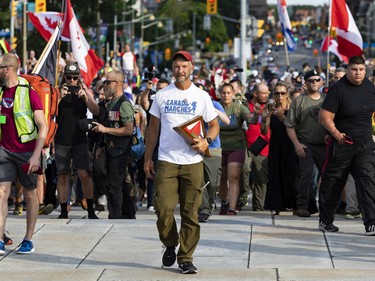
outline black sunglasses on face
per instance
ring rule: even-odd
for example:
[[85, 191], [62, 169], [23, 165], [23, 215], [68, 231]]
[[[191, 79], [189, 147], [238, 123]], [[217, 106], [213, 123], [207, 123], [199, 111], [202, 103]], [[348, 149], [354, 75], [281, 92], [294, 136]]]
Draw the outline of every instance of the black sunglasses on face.
[[288, 93], [286, 92], [274, 92], [274, 95], [285, 95]]
[[113, 82], [118, 83], [118, 81], [114, 80], [106, 80], [102, 83], [108, 85]]
[[68, 80], [73, 80], [71, 79], [76, 80], [78, 79], [78, 76], [66, 76], [67, 81]]
[[314, 79], [310, 79], [306, 80], [310, 83], [319, 82], [321, 81], [321, 78], [316, 78]]

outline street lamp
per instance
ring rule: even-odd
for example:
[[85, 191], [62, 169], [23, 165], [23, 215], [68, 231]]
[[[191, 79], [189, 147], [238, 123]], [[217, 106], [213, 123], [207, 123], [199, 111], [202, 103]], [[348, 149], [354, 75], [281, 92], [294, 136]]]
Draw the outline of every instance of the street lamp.
[[145, 25], [144, 26], [144, 21], [145, 17], [149, 17], [150, 19], [148, 20], [153, 21], [155, 20], [155, 17], [151, 14], [147, 15], [145, 15], [135, 21], [141, 21], [141, 34], [140, 38], [139, 57], [139, 65], [140, 71], [142, 74], [143, 68], [143, 45], [144, 33], [144, 29], [148, 28], [149, 27], [160, 23], [163, 24], [159, 21], [153, 22], [149, 24]]

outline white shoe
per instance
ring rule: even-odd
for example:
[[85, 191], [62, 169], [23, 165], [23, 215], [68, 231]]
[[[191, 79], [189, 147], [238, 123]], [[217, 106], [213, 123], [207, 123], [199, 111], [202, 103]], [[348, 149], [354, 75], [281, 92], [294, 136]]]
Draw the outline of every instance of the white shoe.
[[103, 195], [99, 197], [98, 200], [98, 204], [106, 206], [107, 204], [107, 199], [106, 195]]
[[151, 212], [155, 212], [154, 206], [149, 206], [147, 210]]

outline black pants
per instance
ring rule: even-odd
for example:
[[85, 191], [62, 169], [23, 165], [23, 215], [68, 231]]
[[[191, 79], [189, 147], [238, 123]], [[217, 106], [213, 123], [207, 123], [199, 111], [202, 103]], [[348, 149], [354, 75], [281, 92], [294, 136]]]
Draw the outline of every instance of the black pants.
[[107, 163], [107, 171], [108, 193], [108, 203], [109, 219], [121, 219], [125, 218], [123, 214], [123, 203], [127, 204], [131, 201], [129, 189], [125, 187], [125, 179], [127, 164], [128, 154], [124, 154], [117, 156], [113, 156], [108, 152], [106, 153]]
[[[320, 174], [325, 160], [326, 151], [325, 144], [316, 145], [303, 143], [308, 147], [305, 150], [306, 156], [307, 157], [303, 158], [298, 157], [298, 175], [296, 179], [296, 202], [297, 208], [308, 209], [310, 198], [310, 188], [314, 170], [314, 164], [316, 165]], [[314, 195], [311, 196], [315, 197]]]
[[94, 151], [93, 154], [93, 165], [92, 170], [93, 174], [94, 192], [94, 197], [96, 201], [100, 196], [105, 195], [107, 195], [107, 176], [106, 157], [106, 153], [102, 152], [98, 158], [96, 159], [95, 157], [97, 149], [99, 149], [99, 146], [95, 145]]
[[328, 158], [322, 177], [319, 197], [320, 215], [320, 220], [328, 224], [334, 222], [335, 209], [339, 201], [349, 173], [350, 171], [354, 179], [360, 208], [365, 226], [371, 225], [375, 224], [375, 154], [374, 150], [375, 146], [372, 139], [363, 144], [347, 144], [341, 145], [334, 141], [330, 146]]

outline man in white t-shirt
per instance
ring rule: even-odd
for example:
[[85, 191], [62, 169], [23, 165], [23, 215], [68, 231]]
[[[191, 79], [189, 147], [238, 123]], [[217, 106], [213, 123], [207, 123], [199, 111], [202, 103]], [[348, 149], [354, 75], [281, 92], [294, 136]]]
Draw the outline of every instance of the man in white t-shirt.
[[136, 58], [132, 51], [131, 50], [129, 45], [127, 44], [126, 43], [124, 53], [122, 57], [123, 67], [123, 71], [125, 75], [125, 76], [131, 85], [131, 81], [132, 81], [135, 69], [137, 67], [136, 62]]
[[[198, 209], [202, 201], [203, 163], [201, 153], [207, 150], [209, 145], [219, 132], [219, 125], [217, 119], [217, 114], [207, 93], [194, 85], [189, 78], [194, 69], [192, 57], [187, 51], [179, 51], [173, 57], [172, 71], [176, 82], [157, 92], [150, 110], [151, 118], [147, 133], [147, 142], [144, 169], [148, 177], [153, 178], [155, 174], [154, 164], [151, 158], [160, 130], [160, 138], [158, 162], [155, 180], [156, 187], [154, 200], [155, 210], [158, 217], [157, 224], [160, 239], [166, 248], [162, 261], [164, 266], [172, 266], [176, 260], [175, 248], [180, 244], [177, 256], [177, 262], [182, 273], [187, 274], [197, 273], [197, 269], [192, 263], [192, 257], [200, 237], [200, 228], [198, 220]], [[205, 138], [197, 138], [194, 145], [185, 141], [173, 128], [200, 115], [209, 125], [209, 129]], [[180, 205], [181, 225], [180, 233], [178, 232], [174, 214], [174, 210], [179, 201]]]

